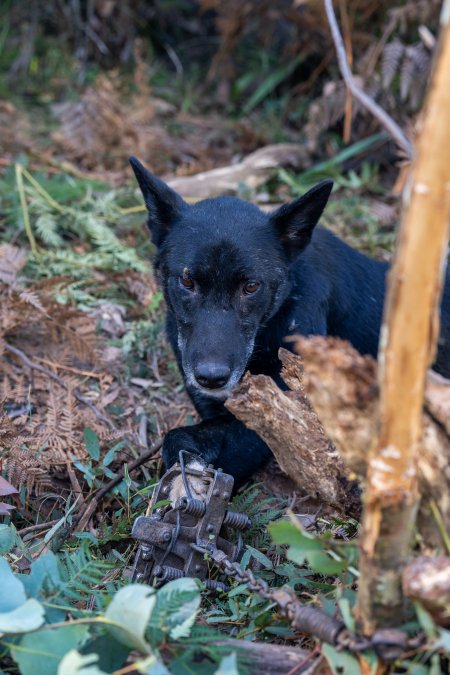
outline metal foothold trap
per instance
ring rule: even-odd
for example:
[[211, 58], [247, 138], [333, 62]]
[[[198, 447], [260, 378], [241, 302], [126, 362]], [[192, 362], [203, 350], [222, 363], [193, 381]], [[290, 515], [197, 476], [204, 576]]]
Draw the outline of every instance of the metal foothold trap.
[[[221, 550], [231, 562], [238, 561], [242, 548], [241, 533], [251, 525], [250, 519], [244, 514], [228, 510], [234, 482], [233, 477], [210, 465], [201, 469], [189, 467], [189, 461], [198, 458], [181, 450], [180, 460], [163, 475], [153, 493], [146, 516], [138, 516], [133, 525], [132, 535], [139, 543], [131, 580], [158, 586], [180, 577], [195, 577], [205, 581], [206, 589], [219, 591], [227, 589], [224, 583], [208, 579], [208, 563], [205, 559], [205, 552], [214, 553]], [[156, 506], [169, 498], [173, 480], [181, 474], [186, 496], [178, 500], [175, 506], [169, 504]], [[205, 485], [204, 501], [193, 498], [187, 477], [189, 475], [201, 478]], [[230, 539], [232, 529], [238, 532], [237, 541], [233, 543]]]

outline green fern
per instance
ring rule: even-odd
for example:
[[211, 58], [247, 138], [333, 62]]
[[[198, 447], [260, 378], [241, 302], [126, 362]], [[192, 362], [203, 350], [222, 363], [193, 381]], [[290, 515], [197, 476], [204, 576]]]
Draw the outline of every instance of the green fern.
[[266, 529], [267, 524], [280, 518], [283, 514], [287, 505], [286, 500], [270, 497], [262, 499], [262, 490], [257, 486], [251, 486], [235, 497], [232, 503], [233, 510], [247, 514], [250, 518], [252, 522], [251, 527], [245, 532], [244, 541], [252, 544], [255, 548], [262, 549], [267, 549], [270, 545], [271, 541]]
[[60, 583], [52, 596], [52, 602], [63, 602], [74, 603], [84, 602], [93, 595], [99, 610], [103, 605], [101, 597], [105, 593], [104, 589], [107, 575], [118, 565], [102, 559], [96, 559], [87, 542], [83, 542], [79, 548], [71, 552], [66, 551], [61, 554], [59, 561]]

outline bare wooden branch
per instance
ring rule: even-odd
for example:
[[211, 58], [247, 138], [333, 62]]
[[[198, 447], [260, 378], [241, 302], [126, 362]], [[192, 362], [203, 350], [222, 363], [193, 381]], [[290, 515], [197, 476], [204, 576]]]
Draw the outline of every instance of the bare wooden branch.
[[307, 168], [311, 163], [308, 151], [301, 144], [281, 143], [263, 147], [247, 156], [240, 162], [234, 165], [219, 168], [189, 176], [168, 177], [167, 182], [174, 190], [193, 199], [204, 199], [219, 195], [234, 193], [238, 190], [240, 184], [244, 183], [252, 188], [257, 187], [265, 182], [271, 175], [274, 169], [281, 166], [289, 166], [299, 169]]
[[418, 502], [417, 458], [422, 429], [422, 409], [427, 368], [434, 358], [439, 330], [439, 306], [445, 257], [447, 252], [450, 216], [450, 165], [446, 150], [450, 145], [450, 0], [444, 0], [438, 54], [422, 118], [416, 158], [404, 197], [404, 209], [393, 267], [391, 271], [380, 347], [380, 429], [377, 441], [370, 454], [360, 546], [360, 582], [358, 594], [358, 612], [363, 631], [370, 634], [377, 626], [397, 625], [402, 620], [404, 602], [401, 585], [401, 570], [409, 551]]
[[333, 9], [332, 0], [324, 0], [325, 9], [336, 51], [340, 70], [346, 85], [356, 99], [377, 119], [409, 157], [413, 156], [413, 147], [397, 123], [371, 98], [358, 86], [351, 71], [347, 60], [346, 51]]

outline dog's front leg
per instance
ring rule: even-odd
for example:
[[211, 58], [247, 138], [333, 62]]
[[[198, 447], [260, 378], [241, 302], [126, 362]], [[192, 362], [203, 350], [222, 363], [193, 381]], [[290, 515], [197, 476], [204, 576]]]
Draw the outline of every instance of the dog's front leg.
[[[213, 419], [206, 420], [196, 425], [174, 429], [167, 433], [164, 440], [162, 453], [164, 465], [166, 469], [178, 461], [180, 449], [198, 456], [198, 461], [204, 464], [213, 464], [216, 468], [220, 468], [233, 476], [237, 484], [247, 479], [271, 457], [271, 452], [267, 445], [260, 439], [256, 433], [246, 428], [244, 424], [237, 420], [229, 413], [225, 413]], [[198, 494], [201, 490], [200, 484], [193, 487]]]

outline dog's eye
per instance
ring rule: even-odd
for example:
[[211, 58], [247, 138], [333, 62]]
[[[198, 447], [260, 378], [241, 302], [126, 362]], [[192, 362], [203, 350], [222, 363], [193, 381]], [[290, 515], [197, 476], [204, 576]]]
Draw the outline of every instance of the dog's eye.
[[192, 278], [187, 275], [183, 275], [179, 277], [180, 284], [186, 289], [191, 291], [194, 290], [195, 285], [193, 280], [192, 279]]
[[261, 285], [261, 283], [257, 281], [254, 281], [250, 280], [246, 282], [245, 282], [242, 287], [242, 291], [244, 295], [250, 295], [254, 293], [258, 290]]

